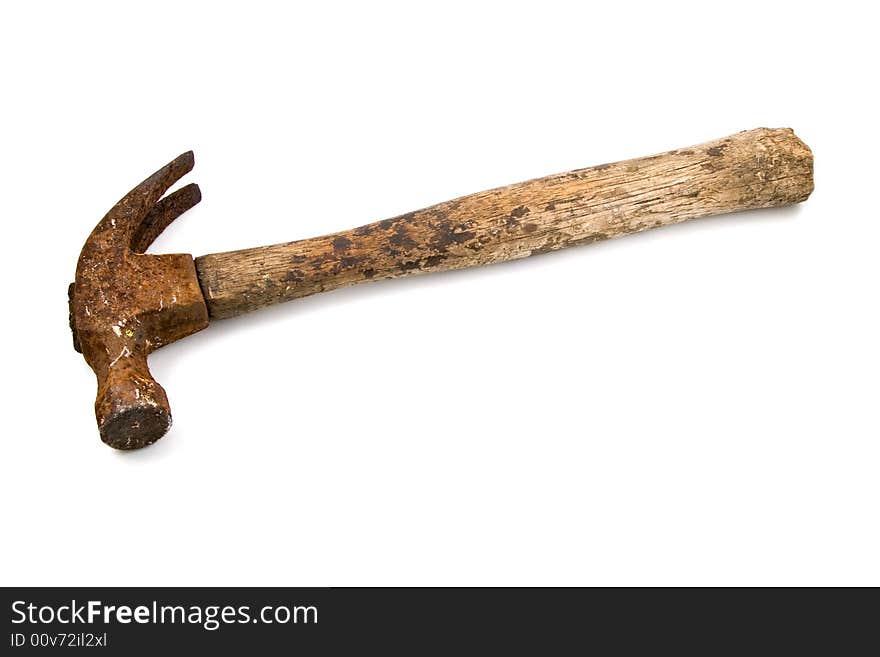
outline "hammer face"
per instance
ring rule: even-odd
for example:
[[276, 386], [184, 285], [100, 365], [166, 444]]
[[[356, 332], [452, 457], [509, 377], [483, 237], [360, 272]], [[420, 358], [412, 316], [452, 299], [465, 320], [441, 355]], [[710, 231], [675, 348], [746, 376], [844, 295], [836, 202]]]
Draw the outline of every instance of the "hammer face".
[[138, 448], [151, 444], [163, 436], [171, 426], [170, 408], [165, 391], [152, 377], [147, 366], [146, 355], [142, 353], [135, 353], [124, 357], [98, 375], [99, 386], [95, 404], [95, 412], [102, 441], [112, 447], [125, 450]]

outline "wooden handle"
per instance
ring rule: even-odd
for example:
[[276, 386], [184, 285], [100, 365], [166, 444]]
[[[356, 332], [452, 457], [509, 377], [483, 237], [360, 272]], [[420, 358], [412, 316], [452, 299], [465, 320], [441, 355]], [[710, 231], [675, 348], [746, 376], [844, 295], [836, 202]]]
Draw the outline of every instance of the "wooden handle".
[[361, 282], [496, 263], [614, 237], [700, 217], [749, 209], [789, 205], [806, 200], [813, 189], [812, 152], [791, 130], [761, 128], [695, 146], [646, 157], [558, 174], [471, 195], [343, 232], [276, 245], [208, 255], [196, 259], [196, 268], [211, 318], [231, 317], [265, 306]]

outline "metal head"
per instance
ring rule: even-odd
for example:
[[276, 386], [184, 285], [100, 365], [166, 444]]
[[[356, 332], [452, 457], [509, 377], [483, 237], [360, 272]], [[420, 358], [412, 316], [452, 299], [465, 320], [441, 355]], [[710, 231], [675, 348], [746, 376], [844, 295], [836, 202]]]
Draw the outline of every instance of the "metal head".
[[208, 323], [208, 313], [198, 281], [192, 256], [185, 254], [146, 255], [144, 251], [172, 221], [202, 199], [196, 184], [190, 184], [163, 198], [168, 188], [194, 167], [193, 152], [186, 152], [142, 182], [118, 202], [96, 226], [85, 243], [77, 265], [75, 281], [69, 288], [70, 320], [75, 349], [80, 352], [96, 374], [98, 386], [95, 411], [101, 439], [110, 446], [120, 449], [140, 448], [158, 440], [171, 426], [171, 414], [165, 391], [153, 378], [147, 366], [147, 355], [157, 348], [205, 328]]

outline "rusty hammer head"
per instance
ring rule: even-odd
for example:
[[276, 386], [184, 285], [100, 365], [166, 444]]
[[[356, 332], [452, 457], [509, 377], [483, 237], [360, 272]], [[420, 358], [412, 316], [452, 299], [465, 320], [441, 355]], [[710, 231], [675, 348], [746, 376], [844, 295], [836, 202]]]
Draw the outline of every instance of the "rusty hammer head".
[[157, 348], [205, 328], [208, 323], [208, 313], [198, 281], [192, 256], [184, 254], [147, 255], [143, 252], [174, 219], [200, 201], [200, 190], [193, 183], [163, 198], [168, 188], [193, 168], [193, 152], [186, 152], [142, 182], [118, 202], [96, 226], [85, 243], [77, 264], [75, 282], [69, 287], [70, 319], [75, 349], [80, 352], [97, 376], [98, 388], [95, 411], [101, 438], [106, 444], [119, 449], [134, 449], [156, 442], [171, 425], [170, 409], [164, 389], [152, 378], [147, 365], [147, 355]]

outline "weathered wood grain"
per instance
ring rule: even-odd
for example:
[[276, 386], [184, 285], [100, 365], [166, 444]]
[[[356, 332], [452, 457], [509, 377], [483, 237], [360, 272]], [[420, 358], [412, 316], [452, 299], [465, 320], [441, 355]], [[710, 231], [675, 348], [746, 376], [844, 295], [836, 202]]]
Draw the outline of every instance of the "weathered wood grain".
[[812, 151], [789, 129], [760, 128], [713, 141], [652, 156], [563, 173], [474, 194], [347, 231], [288, 243], [203, 256], [196, 259], [197, 272], [211, 318], [231, 317], [272, 304], [366, 281], [490, 264], [598, 241], [696, 218], [748, 209], [782, 206], [806, 200], [813, 189]]

